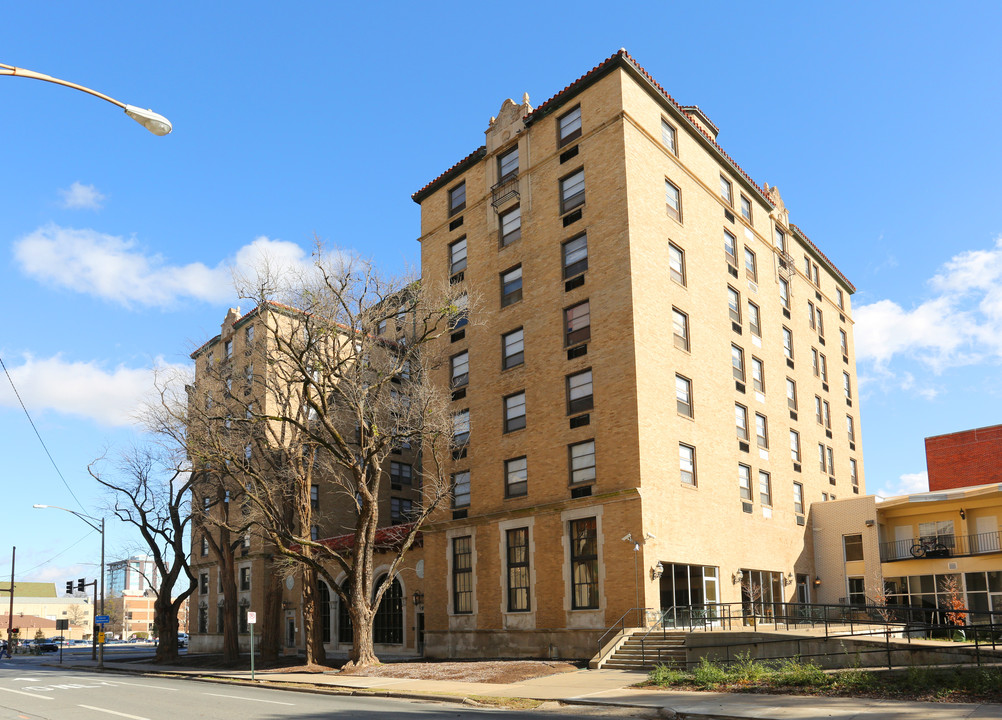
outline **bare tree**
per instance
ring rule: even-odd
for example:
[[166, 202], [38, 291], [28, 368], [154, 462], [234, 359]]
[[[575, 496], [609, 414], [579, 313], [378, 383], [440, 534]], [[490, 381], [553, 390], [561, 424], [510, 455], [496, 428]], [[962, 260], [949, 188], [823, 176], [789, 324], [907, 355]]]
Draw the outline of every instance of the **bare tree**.
[[89, 615], [85, 609], [78, 605], [70, 605], [67, 609], [67, 618], [70, 624], [76, 626], [80, 626], [85, 625]]
[[[470, 300], [463, 287], [448, 287], [434, 292], [416, 282], [383, 279], [368, 261], [318, 247], [313, 271], [290, 279], [267, 269], [244, 288], [244, 295], [258, 304], [252, 313], [265, 360], [246, 380], [254, 386], [246, 395], [228, 391], [233, 378], [214, 366], [197, 373], [184, 416], [186, 447], [201, 476], [212, 475], [240, 500], [240, 519], [269, 540], [274, 552], [303, 574], [304, 630], [308, 663], [323, 659], [316, 621], [316, 582], [322, 578], [348, 610], [354, 637], [349, 665], [375, 664], [373, 621], [377, 610], [428, 516], [452, 493], [448, 468], [455, 437], [465, 440], [459, 422], [449, 411], [447, 390], [433, 385], [430, 371], [446, 360], [434, 353], [435, 340], [445, 333], [459, 332], [468, 321]], [[408, 450], [416, 454], [415, 501], [401, 524], [390, 531], [380, 530], [381, 506], [385, 520], [390, 453]], [[334, 512], [315, 518], [310, 492], [314, 484], [338, 500]], [[389, 556], [389, 571], [377, 587], [373, 576], [376, 551]], [[321, 520], [328, 535], [342, 535], [336, 542], [318, 537], [312, 530]], [[209, 400], [225, 386], [225, 403]]]
[[135, 527], [143, 539], [158, 570], [160, 583], [155, 587], [154, 620], [160, 639], [156, 652], [156, 662], [165, 664], [178, 659], [178, 615], [181, 607], [197, 586], [190, 567], [186, 542], [189, 530], [191, 474], [186, 469], [186, 462], [177, 447], [150, 445], [133, 449], [122, 457], [112, 476], [99, 472], [97, 460], [87, 468], [91, 476], [111, 492], [112, 512], [121, 520]]

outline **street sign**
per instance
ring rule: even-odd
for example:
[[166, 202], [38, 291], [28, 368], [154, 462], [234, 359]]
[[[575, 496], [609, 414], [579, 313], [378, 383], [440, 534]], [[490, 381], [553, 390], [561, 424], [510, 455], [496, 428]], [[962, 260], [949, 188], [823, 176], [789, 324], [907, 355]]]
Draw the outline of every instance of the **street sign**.
[[97, 638], [98, 643], [100, 644], [104, 644], [105, 642], [105, 633], [103, 632], [99, 632]]
[[250, 610], [247, 614], [247, 620], [248, 624], [255, 624], [256, 622], [256, 612], [250, 612]]
[[110, 623], [110, 616], [106, 615], [97, 615], [95, 618], [95, 624], [106, 624]]

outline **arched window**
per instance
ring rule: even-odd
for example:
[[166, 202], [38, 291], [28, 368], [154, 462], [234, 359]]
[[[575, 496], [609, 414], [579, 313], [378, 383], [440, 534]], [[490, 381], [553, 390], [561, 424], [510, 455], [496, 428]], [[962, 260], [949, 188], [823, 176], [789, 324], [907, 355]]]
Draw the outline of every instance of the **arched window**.
[[325, 581], [321, 580], [317, 583], [318, 589], [318, 600], [321, 629], [321, 642], [326, 643], [331, 643], [331, 593]]
[[[347, 603], [339, 597], [338, 608], [338, 642], [343, 643], [352, 642], [353, 636], [352, 625]], [[350, 597], [350, 592], [347, 577], [341, 584], [342, 590], [346, 596]]]
[[[403, 644], [403, 594], [402, 587], [398, 579], [394, 578], [382, 598], [374, 618], [373, 633], [373, 639], [375, 643], [384, 644]], [[377, 581], [375, 587], [379, 587], [384, 581], [387, 575], [383, 575]]]

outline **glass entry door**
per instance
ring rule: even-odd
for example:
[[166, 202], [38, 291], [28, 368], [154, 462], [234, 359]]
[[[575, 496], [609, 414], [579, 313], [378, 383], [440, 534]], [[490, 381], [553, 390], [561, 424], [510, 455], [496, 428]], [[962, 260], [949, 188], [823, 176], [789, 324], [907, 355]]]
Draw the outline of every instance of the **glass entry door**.
[[706, 566], [670, 563], [662, 563], [664, 569], [660, 583], [661, 611], [671, 611], [665, 621], [667, 625], [688, 626], [692, 624], [703, 624], [718, 617], [716, 605], [719, 601], [718, 586], [718, 568], [711, 566]]

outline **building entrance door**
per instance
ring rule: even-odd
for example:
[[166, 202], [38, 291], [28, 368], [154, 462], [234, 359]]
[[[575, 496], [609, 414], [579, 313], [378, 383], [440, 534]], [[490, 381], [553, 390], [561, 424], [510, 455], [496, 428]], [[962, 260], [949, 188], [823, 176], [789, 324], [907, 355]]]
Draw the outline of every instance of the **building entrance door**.
[[660, 582], [660, 600], [662, 612], [670, 611], [665, 620], [666, 624], [677, 626], [688, 626], [693, 623], [702, 624], [717, 617], [716, 605], [719, 601], [718, 590], [718, 571], [717, 567], [667, 563], [661, 563], [664, 569]]

